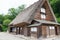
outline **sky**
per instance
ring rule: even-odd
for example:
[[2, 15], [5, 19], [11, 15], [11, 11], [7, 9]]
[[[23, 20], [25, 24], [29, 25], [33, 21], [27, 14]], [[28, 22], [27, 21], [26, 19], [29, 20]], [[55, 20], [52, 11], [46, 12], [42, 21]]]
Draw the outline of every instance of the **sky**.
[[21, 5], [24, 4], [26, 5], [26, 7], [30, 6], [32, 4], [37, 1], [39, 0], [0, 0], [0, 14], [7, 14], [8, 13], [8, 9], [11, 8], [16, 8]]

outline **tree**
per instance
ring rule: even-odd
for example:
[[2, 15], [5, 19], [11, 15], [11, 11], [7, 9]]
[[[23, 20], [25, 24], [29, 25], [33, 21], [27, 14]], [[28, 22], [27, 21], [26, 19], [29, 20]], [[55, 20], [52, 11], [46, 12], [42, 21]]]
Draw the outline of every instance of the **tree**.
[[4, 19], [4, 17], [1, 13], [0, 15], [0, 24], [2, 24]]
[[51, 4], [55, 13], [60, 13], [60, 0], [55, 0], [51, 1]]
[[3, 21], [2, 29], [3, 31], [7, 31], [8, 27], [8, 24], [12, 21], [9, 19], [7, 19]]
[[23, 11], [25, 7], [26, 6], [23, 5], [19, 6], [16, 10], [15, 8], [11, 8], [8, 10], [8, 14], [11, 16], [12, 20], [17, 16], [15, 15], [17, 15], [22, 11]]
[[19, 13], [24, 10], [25, 6], [26, 5], [22, 5], [17, 8], [11, 8], [8, 10], [8, 14], [4, 15], [0, 14], [0, 24], [2, 25], [2, 29], [3, 31], [7, 31], [8, 27], [8, 25]]
[[4, 20], [8, 19], [12, 20], [12, 19], [11, 15], [7, 15], [9, 14], [5, 15], [4, 16]]
[[7, 19], [3, 21], [3, 25], [8, 26], [8, 24], [12, 21], [8, 19]]
[[8, 12], [9, 14], [12, 18], [13, 19], [16, 17], [17, 13], [16, 14], [16, 9], [15, 8], [11, 8], [7, 11], [10, 11]]
[[20, 6], [16, 9], [17, 13], [19, 13], [24, 10], [25, 6], [26, 5], [22, 5]]
[[60, 23], [60, 0], [51, 0], [50, 3], [56, 16], [58, 22]]

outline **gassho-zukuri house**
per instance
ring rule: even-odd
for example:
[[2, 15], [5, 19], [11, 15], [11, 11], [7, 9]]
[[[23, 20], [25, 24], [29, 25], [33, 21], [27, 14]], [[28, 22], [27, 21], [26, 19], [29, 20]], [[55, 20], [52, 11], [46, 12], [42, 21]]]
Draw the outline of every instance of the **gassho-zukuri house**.
[[18, 14], [14, 20], [9, 24], [9, 31], [8, 29], [9, 33], [13, 33], [14, 35], [14, 33], [26, 36], [30, 36], [31, 38], [31, 36], [36, 38], [45, 37], [51, 37], [55, 36], [60, 35], [60, 24], [58, 24], [56, 18], [52, 9], [48, 1], [49, 0], [40, 0], [36, 2], [27, 8], [22, 11], [22, 12]]

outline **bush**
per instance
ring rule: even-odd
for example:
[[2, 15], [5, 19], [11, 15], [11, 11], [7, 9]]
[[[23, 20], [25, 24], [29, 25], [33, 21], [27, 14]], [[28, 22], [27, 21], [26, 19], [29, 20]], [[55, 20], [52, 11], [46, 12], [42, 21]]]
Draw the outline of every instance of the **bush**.
[[7, 31], [8, 27], [4, 26], [2, 26], [2, 31], [5, 32]]

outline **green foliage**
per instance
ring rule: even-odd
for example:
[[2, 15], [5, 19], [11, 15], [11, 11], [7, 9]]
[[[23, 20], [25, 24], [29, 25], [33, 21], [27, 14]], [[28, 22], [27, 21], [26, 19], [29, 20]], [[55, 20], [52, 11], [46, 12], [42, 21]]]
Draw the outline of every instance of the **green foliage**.
[[18, 13], [24, 10], [25, 6], [26, 5], [21, 5], [23, 6], [19, 6], [16, 10], [17, 14]]
[[11, 8], [8, 10], [8, 14], [6, 15], [4, 15], [0, 14], [0, 24], [2, 24], [2, 29], [3, 31], [7, 31], [8, 27], [8, 25], [16, 16], [17, 15], [22, 11], [24, 10], [25, 6], [26, 5], [22, 5], [17, 8]]
[[55, 13], [60, 13], [60, 0], [56, 0], [55, 2], [55, 0], [51, 2], [51, 4]]
[[3, 15], [1, 13], [0, 15], [0, 24], [2, 24], [4, 19]]
[[4, 16], [4, 20], [8, 19], [11, 20], [12, 20], [12, 19], [11, 15], [7, 15], [9, 14], [5, 15]]
[[8, 24], [12, 21], [8, 19], [7, 19], [3, 21], [3, 25], [8, 26]]
[[7, 31], [8, 27], [8, 24], [12, 21], [8, 19], [7, 19], [3, 21], [3, 26], [2, 27], [3, 31]]
[[50, 3], [56, 16], [58, 22], [60, 23], [60, 0], [51, 0]]
[[8, 27], [7, 27], [3, 25], [2, 26], [2, 31], [5, 32], [7, 31]]
[[9, 19], [13, 20], [16, 16], [17, 15], [22, 11], [23, 11], [23, 10], [25, 7], [25, 5], [23, 5], [19, 6], [16, 10], [15, 8], [11, 8], [8, 10], [8, 14], [12, 17]]
[[57, 20], [60, 24], [60, 18], [57, 18]]
[[11, 8], [7, 11], [10, 11], [8, 12], [12, 19], [14, 19], [16, 16], [17, 15], [16, 10], [15, 8]]

